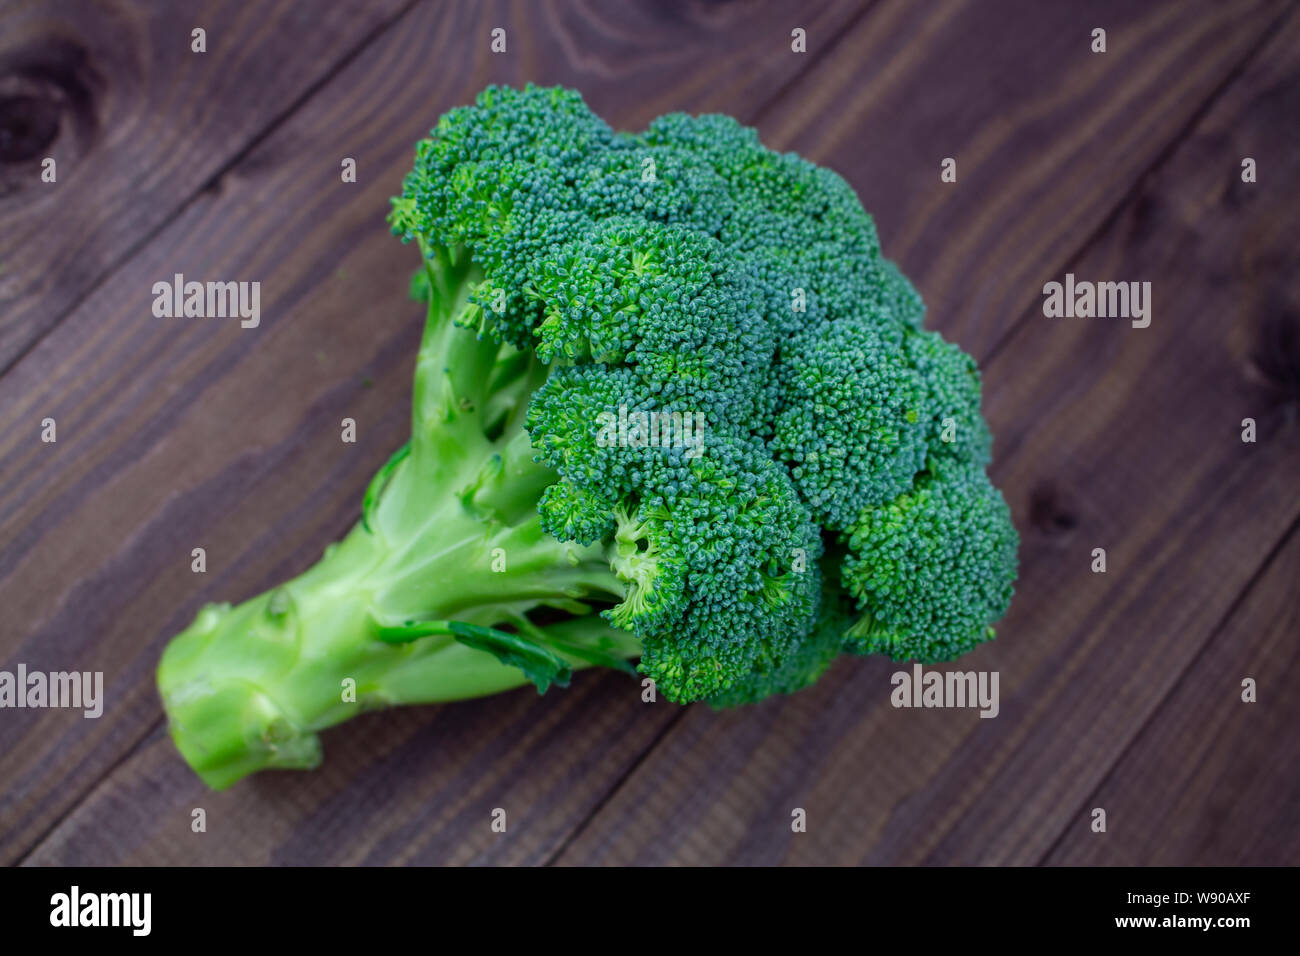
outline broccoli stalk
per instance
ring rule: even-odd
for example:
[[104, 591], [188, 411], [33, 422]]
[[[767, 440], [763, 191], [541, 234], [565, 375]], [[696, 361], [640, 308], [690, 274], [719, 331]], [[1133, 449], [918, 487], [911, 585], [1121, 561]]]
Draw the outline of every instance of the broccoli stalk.
[[491, 694], [532, 681], [542, 693], [550, 684], [567, 685], [571, 671], [594, 664], [631, 670], [626, 660], [641, 655], [640, 642], [596, 615], [597, 605], [623, 601], [625, 586], [611, 566], [619, 544], [561, 542], [542, 530], [537, 507], [541, 491], [557, 479], [553, 471], [535, 461], [522, 421], [533, 389], [546, 373], [533, 357], [479, 337], [453, 320], [473, 318], [466, 298], [480, 277], [467, 254], [439, 249], [426, 258], [428, 320], [415, 374], [413, 436], [376, 475], [365, 495], [362, 521], [303, 575], [237, 606], [210, 605], [167, 647], [157, 679], [175, 743], [207, 784], [220, 789], [263, 767], [310, 768], [321, 761], [318, 731], [369, 709], [392, 705], [449, 701]]

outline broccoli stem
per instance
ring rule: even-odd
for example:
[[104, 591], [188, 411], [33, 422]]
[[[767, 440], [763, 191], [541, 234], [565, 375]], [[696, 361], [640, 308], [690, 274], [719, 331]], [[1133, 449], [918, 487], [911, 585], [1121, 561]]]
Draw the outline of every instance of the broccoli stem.
[[642, 653], [637, 639], [603, 621], [590, 600], [608, 606], [623, 600], [627, 587], [611, 567], [612, 541], [585, 546], [558, 540], [542, 531], [536, 500], [556, 475], [533, 460], [522, 414], [531, 391], [544, 377], [535, 364], [452, 323], [477, 273], [468, 261], [445, 256], [429, 265], [432, 288], [428, 323], [417, 366], [412, 439], [379, 471], [365, 497], [362, 521], [305, 574], [237, 606], [209, 604], [167, 648], [158, 668], [158, 683], [173, 738], [184, 757], [208, 785], [219, 790], [262, 768], [314, 768], [322, 759], [318, 732], [366, 710], [395, 705], [443, 702], [492, 694], [532, 682], [543, 692], [550, 683], [566, 684], [571, 670], [596, 665], [629, 669], [626, 662]]
[[[581, 611], [580, 598], [605, 592], [616, 583], [600, 547], [585, 549], [548, 539], [532, 523], [494, 530], [470, 514], [447, 506], [411, 539], [390, 542], [359, 525], [303, 575], [237, 606], [209, 604], [168, 647], [159, 666], [158, 682], [174, 740], [183, 755], [209, 786], [220, 789], [261, 768], [314, 768], [322, 756], [317, 732], [367, 710], [396, 705], [442, 702], [492, 694], [528, 683], [529, 673], [436, 628], [449, 622], [475, 630], [515, 624], [516, 632], [574, 669], [638, 657], [640, 645], [592, 612], [541, 625], [530, 624], [526, 612], [550, 604]], [[507, 570], [490, 570], [495, 548], [502, 548]], [[395, 644], [393, 632], [412, 632]], [[419, 622], [432, 622], [435, 633], [421, 628]]]
[[[572, 609], [580, 597], [597, 591], [609, 569], [602, 555], [565, 567], [538, 568], [546, 553], [571, 547], [541, 536], [535, 540], [529, 525], [492, 534], [468, 513], [458, 521], [445, 513], [412, 541], [387, 542], [358, 525], [343, 541], [330, 547], [320, 562], [298, 578], [237, 606], [209, 605], [168, 647], [159, 666], [158, 681], [174, 739], [182, 754], [209, 786], [219, 789], [263, 768], [312, 768], [320, 762], [321, 750], [317, 732], [367, 710], [393, 705], [442, 702], [492, 694], [528, 683], [527, 672], [443, 632], [392, 644], [391, 630], [418, 629], [416, 621], [451, 622], [482, 628], [509, 623], [573, 669], [639, 656], [639, 643], [593, 614], [564, 618], [548, 625], [529, 625], [526, 612], [551, 602]], [[506, 572], [490, 570], [492, 548], [503, 547], [508, 562]]]

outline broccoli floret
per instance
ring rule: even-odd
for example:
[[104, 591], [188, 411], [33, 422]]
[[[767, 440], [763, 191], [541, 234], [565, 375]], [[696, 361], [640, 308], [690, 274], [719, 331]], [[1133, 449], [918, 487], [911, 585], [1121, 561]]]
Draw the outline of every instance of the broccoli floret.
[[572, 90], [488, 88], [473, 105], [449, 111], [422, 143], [389, 219], [396, 234], [419, 247], [422, 262], [409, 291], [427, 310], [416, 366], [411, 438], [373, 478], [357, 527], [303, 575], [239, 606], [211, 605], [167, 649], [158, 672], [173, 739], [206, 782], [219, 788], [263, 767], [312, 767], [321, 757], [317, 732], [368, 708], [475, 697], [532, 682], [541, 692], [588, 665], [642, 673], [671, 701], [736, 705], [807, 687], [845, 650], [927, 661], [950, 658], [988, 637], [1010, 600], [1018, 545], [1007, 507], [984, 473], [992, 450], [974, 361], [922, 325], [924, 305], [909, 281], [881, 253], [873, 222], [842, 178], [793, 154], [768, 151], [753, 131], [724, 116], [664, 115], [639, 134], [613, 132]]
[[884, 505], [866, 508], [849, 534], [848, 553], [842, 563], [842, 583], [864, 611], [847, 634], [846, 649], [861, 653], [886, 653], [895, 659], [931, 662], [953, 659], [995, 635], [990, 623], [1004, 615], [1011, 598], [1016, 566], [1017, 540], [1006, 503], [980, 466], [971, 462], [953, 463], [936, 457], [910, 490]]
[[903, 349], [904, 329], [896, 324], [822, 320], [808, 324], [794, 340], [783, 365], [790, 372], [771, 445], [778, 458], [785, 462], [795, 483], [819, 523], [840, 532], [852, 524], [864, 506], [889, 501], [908, 489], [927, 457], [931, 406], [926, 381]]

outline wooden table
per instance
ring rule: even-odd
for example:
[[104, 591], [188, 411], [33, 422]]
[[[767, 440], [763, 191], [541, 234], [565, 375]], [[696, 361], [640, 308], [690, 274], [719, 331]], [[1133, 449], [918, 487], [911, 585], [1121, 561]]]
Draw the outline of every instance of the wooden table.
[[[0, 669], [103, 671], [107, 704], [100, 720], [57, 709], [0, 711], [0, 860], [15, 863], [753, 863], [1279, 864], [1300, 862], [1300, 426], [1300, 225], [1300, 11], [1286, 2], [802, 2], [770, 4], [516, 2], [156, 3], [6, 0], [0, 25]], [[162, 646], [206, 601], [243, 599], [305, 568], [356, 519], [366, 480], [404, 438], [420, 310], [406, 298], [413, 252], [389, 235], [383, 216], [420, 139], [444, 109], [469, 101], [486, 83], [573, 85], [617, 128], [639, 128], [662, 111], [726, 111], [846, 177], [876, 217], [884, 245], [925, 294], [929, 323], [979, 358], [996, 445], [993, 471], [1022, 533], [1022, 579], [999, 637], [959, 666], [1001, 673], [1001, 714], [892, 708], [889, 660], [845, 657], [814, 690], [733, 712], [642, 703], [627, 677], [583, 672], [567, 690], [368, 715], [327, 733], [319, 772], [264, 774], [219, 794], [204, 790], [168, 740], [152, 677]], [[151, 284], [178, 274], [260, 280], [262, 325], [153, 317]], [[1153, 283], [1153, 323], [1044, 317], [1042, 286], [1065, 276]], [[357, 444], [339, 442], [340, 418], [357, 420]], [[507, 52], [490, 52], [490, 30], [506, 28]], [[358, 182], [341, 183], [342, 158], [356, 159]], [[192, 548], [206, 549], [207, 573], [191, 573]], [[792, 28], [807, 30], [807, 53], [791, 52]], [[1107, 572], [1091, 572], [1093, 548], [1107, 549]], [[1107, 52], [1091, 52], [1093, 28], [1107, 30]], [[807, 833], [792, 833], [792, 809], [807, 811]], [[956, 159], [957, 182], [940, 181], [944, 158]], [[57, 182], [41, 182], [43, 158], [56, 160]], [[206, 30], [206, 53], [191, 52], [193, 28]], [[1258, 702], [1242, 702], [1243, 679], [1257, 681]], [[57, 442], [40, 440], [45, 417], [57, 421]], [[1257, 182], [1242, 182], [1243, 158], [1256, 160]], [[507, 833], [490, 828], [496, 807], [508, 812]], [[1257, 422], [1257, 442], [1242, 442], [1243, 418]], [[1094, 807], [1107, 811], [1106, 833], [1093, 832]]]

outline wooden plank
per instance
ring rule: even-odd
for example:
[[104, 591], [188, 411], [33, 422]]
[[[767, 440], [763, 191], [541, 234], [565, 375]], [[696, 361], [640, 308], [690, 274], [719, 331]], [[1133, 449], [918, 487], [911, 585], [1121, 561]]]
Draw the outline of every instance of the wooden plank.
[[[383, 218], [420, 139], [444, 109], [467, 101], [489, 82], [564, 83], [578, 88], [616, 126], [637, 126], [668, 109], [721, 110], [749, 116], [811, 61], [790, 52], [786, 18], [755, 19], [751, 7], [693, 8], [671, 17], [653, 4], [585, 7], [519, 4], [422, 5], [406, 15], [116, 273], [0, 381], [0, 606], [5, 607], [0, 659], [48, 670], [71, 667], [105, 671], [108, 715], [100, 721], [74, 719], [60, 711], [15, 712], [0, 725], [0, 860], [20, 857], [151, 729], [160, 718], [152, 676], [162, 645], [207, 601], [245, 598], [306, 567], [356, 519], [366, 480], [407, 435], [410, 383], [421, 313], [406, 297], [414, 253], [389, 235]], [[259, 854], [285, 841], [284, 862], [310, 858], [311, 818], [290, 835], [277, 809], [258, 810], [270, 794], [286, 792], [308, 813], [382, 813], [403, 840], [356, 847], [374, 859], [505, 855], [526, 860], [552, 851], [654, 737], [633, 684], [583, 680], [571, 697], [515, 695], [498, 703], [358, 722], [326, 736], [327, 770], [250, 784], [215, 802], [244, 834], [201, 843], [196, 859], [230, 859], [226, 851]], [[188, 828], [190, 792], [153, 785], [180, 772], [168, 747], [149, 745], [128, 760], [77, 816], [77, 827], [102, 827], [104, 840], [77, 843], [60, 827], [33, 858], [91, 862], [170, 860], [177, 826]], [[261, 281], [263, 318], [256, 331], [230, 323], [157, 320], [150, 315], [151, 284], [174, 273]], [[461, 816], [428, 815], [453, 784], [531, 824], [523, 843], [462, 844]], [[796, 8], [815, 45], [829, 43], [861, 7], [829, 2]], [[144, 802], [130, 818], [163, 821], [146, 846], [122, 828], [118, 784]], [[507, 744], [547, 758], [529, 772], [502, 756]], [[508, 55], [488, 52], [489, 29], [508, 25]], [[58, 420], [58, 443], [41, 445], [38, 422], [47, 414]], [[358, 443], [340, 444], [338, 426], [345, 415], [358, 422]], [[359, 183], [339, 183], [340, 157], [357, 159]], [[189, 573], [190, 549], [207, 548], [207, 576]]]
[[[288, 773], [263, 774], [220, 794], [208, 790], [179, 758], [161, 726], [42, 842], [25, 862], [34, 865], [104, 863], [164, 865], [535, 864], [542, 862], [608, 790], [610, 774], [619, 773], [652, 744], [658, 727], [633, 705], [635, 684], [626, 679], [621, 687], [590, 673], [578, 675], [568, 690], [541, 698], [529, 689], [442, 708], [406, 708], [362, 717], [326, 739], [327, 760], [311, 779]], [[493, 832], [493, 813], [505, 811], [506, 832]], [[206, 831], [195, 833], [192, 826], [197, 808], [204, 811]]]
[[[1294, 284], [1300, 224], [1287, 214], [1300, 162], [1294, 143], [1294, 78], [1300, 56], [1300, 18], [1293, 15], [1083, 255], [1068, 265], [1080, 278], [1152, 281], [1155, 317], [1145, 330], [1111, 319], [1048, 319], [1041, 313], [1041, 286], [1062, 274], [1040, 273], [1020, 289], [1022, 323], [985, 369], [986, 407], [997, 439], [993, 476], [1010, 501], [1022, 539], [1019, 591], [997, 640], [962, 659], [954, 669], [999, 671], [1002, 712], [988, 721], [969, 711], [893, 709], [889, 702], [894, 664], [877, 659], [840, 662], [828, 679], [806, 693], [731, 715], [691, 709], [557, 858], [560, 863], [1032, 863], [1040, 860], [1201, 651], [1214, 630], [1300, 510], [1300, 443], [1296, 442], [1297, 304]], [[1249, 155], [1269, 172], [1253, 185], [1240, 182], [1240, 160]], [[1259, 443], [1243, 444], [1240, 424], [1248, 415], [1259, 422]], [[808, 812], [808, 832], [791, 833], [791, 811], [799, 806]], [[1108, 548], [1108, 573], [1089, 572], [1095, 547]], [[1294, 745], [1272, 740], [1258, 744], [1286, 753]]]
[[[237, 512], [232, 509], [240, 503], [232, 499], [227, 499], [232, 512], [228, 515], [222, 510], [228, 506], [225, 502], [220, 502], [209, 511], [208, 525], [197, 522], [196, 527], [206, 528], [218, 522], [210, 515], [215, 514], [234, 522], [244, 521], [242, 532], [232, 534], [231, 541], [236, 547], [240, 534], [247, 535], [249, 528], [272, 528], [251, 552], [255, 554], [260, 547], [278, 546], [279, 539], [286, 533], [297, 535], [303, 532], [295, 525], [303, 520], [303, 515], [317, 515], [320, 510], [328, 511], [328, 515], [321, 519], [324, 523], [320, 528], [312, 531], [313, 539], [296, 557], [280, 558], [280, 564], [269, 563], [251, 571], [239, 584], [239, 590], [233, 590], [230, 577], [218, 587], [214, 584], [204, 593], [203, 597], [226, 596], [232, 593], [247, 594], [268, 583], [271, 579], [284, 575], [275, 573], [277, 569], [286, 572], [294, 570], [314, 556], [314, 551], [334, 534], [355, 512], [355, 498], [340, 499], [327, 497], [310, 500], [301, 513], [286, 521], [278, 528], [268, 524], [267, 515], [274, 513], [274, 509], [266, 506], [264, 502], [256, 507], [260, 509], [251, 513], [257, 518], [256, 522], [248, 520], [248, 512]], [[338, 334], [347, 340], [336, 350], [327, 355], [334, 363], [332, 375], [339, 376], [332, 381], [341, 381], [340, 370], [351, 370], [354, 374], [365, 367], [376, 347], [370, 340], [369, 334], [354, 333], [352, 338], [346, 338], [349, 330], [343, 326], [343, 321], [333, 309], [341, 311], [344, 304], [356, 312], [367, 311], [371, 314], [379, 316], [379, 321], [387, 321], [383, 316], [379, 301], [372, 310], [365, 310], [365, 304], [374, 298], [373, 289], [367, 288], [368, 297], [354, 291], [346, 291], [342, 289], [325, 298], [318, 296], [310, 301], [310, 305], [316, 310], [315, 321], [330, 321], [332, 327], [339, 326]], [[283, 481], [288, 490], [279, 499], [281, 509], [292, 508], [304, 488], [316, 487], [324, 480], [322, 476], [338, 459], [337, 454], [326, 454], [335, 452], [337, 446], [331, 446], [332, 436], [320, 439], [322, 449], [310, 463], [310, 467], [294, 472], [287, 471], [282, 475], [277, 475], [276, 488], [280, 487], [279, 482]], [[358, 467], [356, 473], [349, 471], [342, 475], [336, 474], [335, 480], [341, 482], [352, 482], [355, 490], [370, 469], [381, 460], [386, 449], [383, 443], [391, 438], [394, 442], [404, 426], [404, 409], [401, 416], [397, 416], [390, 422], [386, 419], [381, 427], [387, 429], [374, 444], [364, 449], [357, 448], [359, 456], [373, 456], [364, 467]], [[312, 381], [304, 381], [308, 373], [301, 371], [291, 357], [287, 356], [269, 372], [264, 364], [257, 375], [264, 376], [274, 373], [284, 375], [284, 393], [297, 393], [317, 398], [321, 396], [321, 385]], [[79, 827], [94, 829], [89, 820], [99, 820], [98, 826], [111, 826], [113, 804], [107, 798], [105, 791], [111, 791], [114, 782], [124, 773], [131, 773], [136, 765], [133, 757], [107, 785], [96, 793], [93, 803], [84, 808], [85, 813], [78, 813]], [[352, 393], [346, 391], [342, 397], [334, 398], [332, 407], [318, 410], [319, 417], [313, 426], [322, 430], [333, 426], [343, 407], [352, 412], [354, 399]], [[382, 254], [377, 251], [368, 268], [376, 268], [382, 272], [386, 267], [388, 275], [399, 275], [406, 267], [390, 264], [393, 255], [386, 239], [378, 248], [382, 248]], [[223, 414], [248, 415], [256, 416], [259, 410], [258, 402], [252, 401], [242, 405], [228, 401], [223, 407]], [[271, 452], [254, 450], [243, 466], [251, 470], [258, 467], [275, 468], [280, 464], [275, 461], [266, 462], [266, 457]], [[167, 849], [160, 846], [153, 846], [140, 851], [134, 851], [133, 859], [145, 862], [166, 857]], [[183, 806], [162, 802], [151, 807], [174, 815], [173, 822], [184, 822], [189, 813]], [[293, 431], [281, 425], [270, 426], [264, 440], [264, 448], [272, 448], [276, 440]], [[52, 840], [32, 859], [42, 859], [47, 850], [59, 845], [68, 832], [61, 826], [55, 833]], [[69, 861], [91, 858], [79, 856], [74, 843], [67, 848], [57, 851], [57, 858]], [[252, 476], [260, 482], [255, 486], [259, 494], [269, 494], [268, 479], [263, 470]], [[137, 487], [143, 488], [156, 487], [159, 482], [157, 475], [141, 477], [137, 475], [139, 479]], [[372, 739], [367, 737], [365, 751], [384, 745], [387, 737], [377, 736]], [[154, 598], [160, 606], [173, 606], [166, 604], [171, 598], [166, 590], [159, 592]], [[177, 593], [176, 588], [185, 586], [181, 582], [185, 576], [178, 573], [171, 583], [171, 594]], [[615, 779], [628, 764], [623, 763], [613, 767], [608, 779]], [[714, 769], [707, 765], [700, 767], [700, 777], [707, 781]], [[304, 332], [296, 344], [309, 349], [310, 336]], [[617, 115], [607, 107], [600, 107], [613, 119], [626, 126], [630, 121], [619, 120]], [[372, 413], [384, 414], [386, 406], [392, 402], [387, 402], [371, 409]], [[257, 831], [269, 840], [274, 840], [278, 831]], [[572, 742], [574, 747], [580, 749], [590, 745], [580, 738]], [[1022, 56], [1029, 54], [1032, 50], [1019, 50], [1007, 54], [1009, 58], [1017, 55]], [[657, 106], [644, 108], [648, 115], [661, 111], [663, 107]], [[334, 743], [334, 737], [342, 737], [345, 733], [341, 731], [326, 742], [332, 748], [339, 746]], [[403, 155], [393, 163], [393, 168], [400, 168], [407, 158]], [[740, 112], [720, 101], [714, 108], [728, 109], [734, 112]], [[309, 283], [312, 277], [309, 273], [297, 280], [301, 283]], [[153, 702], [147, 692], [144, 697], [144, 706], [150, 706]], [[301, 409], [303, 404], [289, 408], [284, 414], [293, 414], [295, 409]], [[199, 506], [192, 500], [183, 505], [187, 509]], [[115, 858], [110, 854], [98, 859], [103, 863]], [[345, 303], [336, 304], [334, 300], [340, 294], [344, 297]], [[800, 93], [804, 87], [800, 84], [792, 89], [792, 93]], [[160, 416], [160, 406], [153, 405], [153, 415]], [[335, 510], [329, 512], [331, 501], [340, 502]], [[184, 387], [182, 383], [174, 382], [170, 386], [179, 390]], [[299, 456], [303, 453], [302, 448], [294, 448], [291, 453]], [[352, 220], [358, 223], [365, 222], [365, 213], [357, 212], [363, 218]], [[124, 521], [124, 528], [134, 528], [134, 522]], [[175, 616], [183, 623], [185, 612], [178, 612]], [[381, 384], [381, 374], [374, 374], [377, 385]], [[839, 49], [850, 51], [850, 47], [842, 42]], [[409, 347], [409, 341], [399, 344], [398, 349]], [[334, 316], [328, 320], [320, 318], [321, 313]], [[180, 432], [184, 430], [173, 423], [173, 431]], [[148, 441], [143, 441], [140, 448], [149, 449]], [[347, 274], [352, 275], [352, 263], [348, 263]], [[165, 626], [158, 629], [159, 636], [166, 633]], [[186, 550], [181, 543], [176, 546], [182, 553]], [[151, 667], [151, 661], [146, 661], [142, 666], [146, 668]], [[298, 440], [307, 442], [312, 439], [299, 436]], [[448, 830], [446, 838], [453, 838], [455, 834]], [[821, 710], [812, 710], [810, 715], [817, 716]], [[222, 388], [218, 384], [209, 388], [215, 388], [220, 393]], [[806, 697], [796, 697], [792, 701], [802, 701]], [[766, 761], [774, 758], [763, 757], [760, 753], [760, 759]], [[555, 828], [554, 833], [561, 833], [563, 828]], [[178, 459], [173, 457], [170, 462], [173, 466]], [[211, 468], [218, 467], [210, 462], [207, 467]], [[257, 360], [255, 355], [249, 355], [249, 359]], [[440, 110], [445, 103], [438, 101]], [[863, 662], [863, 666], [869, 666], [870, 662]], [[872, 199], [868, 198], [868, 204], [872, 205]], [[173, 441], [175, 437], [169, 437], [168, 442]], [[315, 278], [324, 279], [324, 274]], [[197, 597], [193, 604], [200, 603]], [[562, 817], [569, 819], [567, 812]], [[204, 396], [207, 401], [212, 396]], [[152, 483], [144, 478], [152, 478]], [[719, 79], [725, 78], [725, 72]], [[809, 753], [815, 756], [815, 750]], [[845, 777], [845, 782], [852, 779]], [[679, 64], [678, 69], [684, 73]], [[137, 675], [136, 680], [142, 679]], [[1032, 157], [1032, 153], [1026, 155]]]
[[[856, 187], [877, 222], [885, 250], [919, 286], [928, 306], [928, 321], [978, 357], [987, 355], [1025, 309], [1025, 292], [1062, 264], [1106, 219], [1138, 178], [1182, 132], [1201, 105], [1269, 31], [1286, 4], [1243, 2], [1133, 3], [1123, 0], [1048, 5], [1035, 0], [883, 4], [841, 41], [855, 56], [829, 59], [763, 117], [764, 137], [783, 148], [795, 148], [840, 172]], [[1107, 29], [1108, 52], [1094, 55], [1090, 48], [1093, 27]], [[940, 182], [940, 163], [946, 156], [957, 160], [957, 183]]]
[[[0, 11], [0, 169], [0, 371], [7, 367], [179, 210], [183, 204], [379, 28], [392, 20], [409, 0], [349, 0], [310, 10], [294, 3], [258, 7], [232, 0], [182, 4], [62, 1], [6, 4]], [[56, 183], [42, 182], [42, 159], [55, 159]], [[205, 29], [206, 53], [193, 52], [191, 30]]]
[[[1295, 528], [1251, 589], [1240, 609], [1211, 641], [1100, 786], [1080, 807], [1045, 860], [1051, 865], [1294, 866], [1300, 859], [1300, 733], [1300, 699], [1293, 690], [1300, 685], [1300, 608], [1295, 599], [1296, 582], [1300, 580], [1300, 535]], [[1257, 703], [1242, 702], [1242, 679], [1252, 677], [1258, 686]], [[1091, 831], [1092, 809], [1104, 808], [1108, 827], [1104, 834]]]

